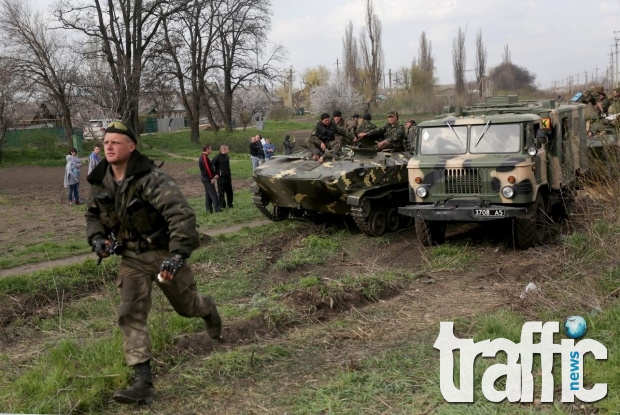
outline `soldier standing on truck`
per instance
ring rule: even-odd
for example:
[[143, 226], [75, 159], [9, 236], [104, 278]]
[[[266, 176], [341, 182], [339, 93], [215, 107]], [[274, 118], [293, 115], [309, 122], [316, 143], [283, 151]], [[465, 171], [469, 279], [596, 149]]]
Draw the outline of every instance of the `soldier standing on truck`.
[[406, 143], [407, 147], [413, 151], [415, 151], [415, 141], [417, 132], [415, 119], [408, 118], [405, 124]]
[[398, 122], [398, 113], [394, 111], [390, 111], [388, 114], [388, 122], [382, 127], [374, 129], [366, 133], [362, 133], [358, 134], [358, 138], [372, 137], [371, 138], [384, 136], [383, 140], [377, 143], [377, 147], [379, 150], [386, 149], [392, 149], [396, 151], [403, 151], [404, 149], [406, 139], [404, 126]]
[[321, 114], [321, 120], [316, 125], [312, 133], [308, 143], [317, 148], [323, 152], [330, 151], [331, 154], [334, 160], [336, 160], [341, 149], [342, 143], [338, 140], [334, 139], [336, 135], [341, 135], [348, 141], [353, 139], [353, 137], [343, 129], [337, 126], [335, 122], [331, 120], [328, 113]]

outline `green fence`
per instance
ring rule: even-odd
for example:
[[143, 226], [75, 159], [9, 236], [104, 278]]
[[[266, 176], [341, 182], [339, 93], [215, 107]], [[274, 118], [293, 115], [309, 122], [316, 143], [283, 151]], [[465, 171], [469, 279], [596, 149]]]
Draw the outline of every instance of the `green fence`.
[[27, 129], [13, 130], [7, 131], [5, 136], [6, 140], [5, 145], [6, 148], [16, 148], [30, 145], [39, 147], [48, 145], [53, 142], [58, 143], [69, 143], [64, 127], [46, 127], [48, 128]]

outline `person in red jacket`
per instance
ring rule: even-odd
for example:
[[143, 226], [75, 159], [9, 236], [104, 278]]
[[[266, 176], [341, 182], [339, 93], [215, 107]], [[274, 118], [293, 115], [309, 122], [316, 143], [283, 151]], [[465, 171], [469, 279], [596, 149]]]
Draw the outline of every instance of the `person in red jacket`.
[[212, 150], [210, 145], [208, 144], [203, 146], [201, 157], [199, 159], [199, 166], [201, 173], [201, 178], [205, 191], [205, 205], [207, 213], [221, 212], [221, 207], [216, 187], [217, 180], [219, 177], [212, 162], [209, 158]]

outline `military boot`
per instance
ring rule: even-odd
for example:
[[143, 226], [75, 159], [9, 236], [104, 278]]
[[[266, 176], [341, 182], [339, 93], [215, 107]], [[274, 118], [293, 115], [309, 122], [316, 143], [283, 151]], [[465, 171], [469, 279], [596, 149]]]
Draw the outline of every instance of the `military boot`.
[[222, 324], [221, 319], [214, 301], [211, 297], [207, 297], [207, 298], [211, 305], [211, 312], [209, 315], [203, 316], [205, 323], [207, 332], [209, 336], [213, 339], [220, 338], [222, 329]]
[[152, 402], [154, 398], [154, 389], [151, 372], [150, 361], [147, 361], [133, 366], [135, 375], [133, 383], [131, 386], [125, 389], [114, 392], [113, 398], [116, 402], [126, 404], [148, 404]]

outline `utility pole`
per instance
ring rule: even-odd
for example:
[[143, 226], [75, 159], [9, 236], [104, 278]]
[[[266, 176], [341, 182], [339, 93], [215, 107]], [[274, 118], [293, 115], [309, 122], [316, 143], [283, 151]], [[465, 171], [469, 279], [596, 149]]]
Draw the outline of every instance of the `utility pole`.
[[392, 88], [392, 74], [391, 69], [388, 70], [389, 82], [389, 89], [391, 92]]
[[588, 81], [588, 75], [587, 70], [584, 70], [585, 82], [584, 80], [585, 87], [587, 87]]
[[598, 80], [598, 64], [595, 68], [595, 77], [594, 82], [595, 84]]
[[609, 70], [612, 85], [616, 84], [615, 83], [614, 74], [614, 69], [613, 71], [614, 65], [613, 57], [614, 59], [613, 50], [613, 45], [611, 45], [610, 48], [611, 48], [610, 57], [610, 72]]
[[337, 75], [339, 78], [339, 61], [337, 57], [336, 63], [335, 63], [337, 67]]
[[614, 39], [616, 42], [616, 78], [615, 76], [616, 81], [617, 82], [612, 85], [612, 88], [614, 88], [617, 86], [618, 80], [618, 40], [620, 40], [616, 37], [614, 37]]

